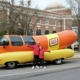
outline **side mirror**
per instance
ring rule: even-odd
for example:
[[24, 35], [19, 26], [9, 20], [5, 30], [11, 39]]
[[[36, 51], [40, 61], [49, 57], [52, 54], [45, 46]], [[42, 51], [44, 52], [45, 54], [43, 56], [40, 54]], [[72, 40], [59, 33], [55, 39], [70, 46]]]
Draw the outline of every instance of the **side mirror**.
[[9, 45], [9, 42], [6, 42], [5, 39], [2, 43], [2, 44], [5, 49], [5, 46]]
[[5, 47], [6, 42], [4, 41], [2, 43], [4, 49]]

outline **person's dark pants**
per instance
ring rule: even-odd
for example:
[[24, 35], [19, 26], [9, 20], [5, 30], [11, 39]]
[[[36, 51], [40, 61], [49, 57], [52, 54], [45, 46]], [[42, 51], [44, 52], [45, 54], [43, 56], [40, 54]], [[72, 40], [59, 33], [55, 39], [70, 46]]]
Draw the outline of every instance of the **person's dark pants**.
[[45, 58], [40, 58], [40, 66], [45, 66], [44, 59]]
[[34, 66], [38, 65], [39, 57], [39, 55], [34, 55], [33, 66]]

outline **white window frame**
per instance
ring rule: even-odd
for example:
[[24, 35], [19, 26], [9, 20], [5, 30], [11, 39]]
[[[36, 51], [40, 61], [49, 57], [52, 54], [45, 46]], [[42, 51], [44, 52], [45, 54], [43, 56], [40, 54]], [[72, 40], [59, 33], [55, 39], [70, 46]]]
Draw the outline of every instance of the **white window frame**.
[[56, 25], [56, 19], [53, 19], [52, 25]]
[[[30, 17], [29, 16], [27, 20], [29, 21], [26, 22], [29, 22]], [[32, 20], [32, 18], [30, 22], [31, 24]]]
[[37, 24], [41, 24], [41, 20], [40, 18], [37, 22]]
[[58, 27], [61, 27], [61, 20], [58, 20]]
[[45, 24], [49, 25], [49, 19], [47, 17], [45, 20]]

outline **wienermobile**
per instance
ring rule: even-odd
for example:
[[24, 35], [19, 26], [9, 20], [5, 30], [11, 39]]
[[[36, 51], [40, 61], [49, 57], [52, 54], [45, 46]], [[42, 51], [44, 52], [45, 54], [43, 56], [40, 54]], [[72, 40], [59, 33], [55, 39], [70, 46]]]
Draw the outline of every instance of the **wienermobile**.
[[0, 37], [0, 66], [2, 65], [6, 65], [6, 67], [11, 68], [9, 69], [16, 68], [17, 65], [20, 64], [28, 62], [32, 62], [34, 57], [33, 56], [33, 50], [25, 44], [35, 45], [34, 44], [38, 41], [39, 41], [41, 46], [46, 49], [50, 50], [50, 54], [49, 52], [45, 52], [44, 54], [44, 58], [46, 62], [52, 61], [53, 63], [53, 61], [57, 64], [61, 64], [63, 60], [64, 60], [73, 56], [74, 55], [74, 51], [71, 49], [66, 48], [76, 41], [77, 37], [76, 33], [74, 31], [70, 30], [66, 30], [64, 31], [53, 34], [46, 35], [34, 36], [27, 36], [11, 35], [5, 35]]

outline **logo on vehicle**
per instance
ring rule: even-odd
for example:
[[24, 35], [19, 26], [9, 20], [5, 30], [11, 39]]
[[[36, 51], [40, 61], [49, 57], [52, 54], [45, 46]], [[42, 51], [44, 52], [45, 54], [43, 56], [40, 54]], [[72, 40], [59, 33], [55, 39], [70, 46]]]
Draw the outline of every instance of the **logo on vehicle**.
[[50, 39], [49, 44], [50, 42], [50, 46], [53, 46], [58, 44], [58, 38], [54, 38]]

